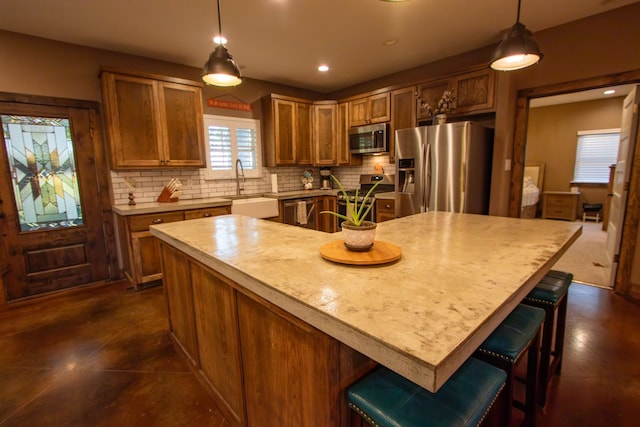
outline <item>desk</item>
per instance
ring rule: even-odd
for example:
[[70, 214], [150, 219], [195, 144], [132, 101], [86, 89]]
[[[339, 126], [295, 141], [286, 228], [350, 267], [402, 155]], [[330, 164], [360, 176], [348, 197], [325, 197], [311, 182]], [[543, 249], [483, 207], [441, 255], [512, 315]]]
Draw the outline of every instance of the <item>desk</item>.
[[581, 193], [577, 192], [545, 191], [543, 194], [543, 207], [542, 218], [557, 219], [562, 219], [572, 221], [576, 221], [577, 210], [579, 197]]
[[[577, 223], [436, 212], [430, 212], [378, 223], [377, 239], [402, 247], [403, 257], [395, 263], [374, 267], [351, 266], [333, 263], [322, 258], [318, 249], [324, 244], [340, 238], [341, 233], [329, 234], [236, 215], [231, 215], [151, 226], [151, 233], [160, 239], [163, 247], [180, 252], [190, 266], [199, 265], [224, 278], [240, 307], [232, 310], [239, 319], [230, 323], [240, 325], [239, 346], [245, 352], [244, 338], [259, 339], [264, 322], [254, 322], [246, 330], [242, 323], [251, 321], [240, 316], [258, 306], [246, 300], [264, 299], [260, 306], [293, 318], [307, 335], [316, 331], [382, 364], [431, 391], [436, 391], [460, 366], [530, 291], [580, 235], [582, 227]], [[242, 357], [242, 363], [259, 360], [262, 374], [282, 376], [280, 384], [288, 378], [312, 382], [309, 389], [320, 395], [327, 380], [321, 375], [309, 376], [287, 372], [278, 359], [270, 358], [265, 350], [259, 358]], [[251, 408], [265, 405], [265, 399], [246, 390], [243, 396], [251, 426]], [[176, 285], [190, 287], [179, 267], [175, 264]], [[335, 353], [324, 355], [309, 351], [314, 360], [335, 360]], [[341, 391], [345, 384], [328, 382], [329, 389]], [[338, 365], [328, 367], [330, 372], [341, 371], [343, 364]], [[198, 294], [207, 289], [192, 282]], [[170, 303], [171, 322], [177, 321]], [[200, 271], [190, 277], [205, 277]], [[273, 401], [291, 401], [285, 396]], [[283, 334], [293, 329], [276, 329]], [[291, 342], [288, 348], [302, 348]], [[211, 307], [210, 302], [195, 307]], [[241, 373], [254, 371], [238, 368]], [[333, 402], [343, 402], [338, 395]], [[315, 401], [314, 396], [304, 396]]]

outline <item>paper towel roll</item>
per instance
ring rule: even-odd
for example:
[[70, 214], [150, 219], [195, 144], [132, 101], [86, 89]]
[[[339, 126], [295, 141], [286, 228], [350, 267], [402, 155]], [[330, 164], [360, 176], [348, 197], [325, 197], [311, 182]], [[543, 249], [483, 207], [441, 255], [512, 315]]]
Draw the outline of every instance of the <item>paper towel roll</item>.
[[270, 175], [271, 179], [271, 189], [272, 193], [278, 193], [278, 187], [277, 174], [272, 174]]

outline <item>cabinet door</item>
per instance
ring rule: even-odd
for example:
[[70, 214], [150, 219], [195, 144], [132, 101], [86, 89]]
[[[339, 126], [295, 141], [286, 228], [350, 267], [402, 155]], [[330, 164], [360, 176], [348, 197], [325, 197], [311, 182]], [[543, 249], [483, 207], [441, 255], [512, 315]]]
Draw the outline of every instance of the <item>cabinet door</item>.
[[296, 129], [294, 139], [295, 154], [296, 164], [301, 165], [311, 165], [313, 162], [312, 153], [313, 155], [312, 125], [311, 104], [300, 103], [296, 103], [296, 112], [295, 117]]
[[122, 75], [105, 72], [101, 76], [103, 99], [110, 147], [112, 168], [117, 169], [140, 167], [156, 167], [161, 165], [162, 153], [162, 130], [161, 120], [158, 114], [157, 81], [133, 76]]
[[160, 260], [159, 241], [148, 231], [136, 232], [131, 233], [131, 239], [133, 259], [134, 263], [133, 267], [134, 271], [132, 276], [137, 290], [144, 288], [147, 283], [158, 281], [162, 279], [162, 272]]
[[275, 155], [276, 165], [294, 165], [296, 162], [294, 144], [294, 133], [296, 128], [295, 118], [296, 106], [295, 102], [276, 99], [273, 101], [274, 127]]
[[337, 165], [337, 150], [336, 141], [337, 119], [337, 106], [334, 104], [326, 105], [314, 105], [314, 116], [313, 114], [314, 131], [313, 138], [315, 150], [315, 159], [314, 164], [328, 166]]
[[161, 162], [164, 166], [179, 167], [204, 167], [204, 151], [203, 116], [201, 88], [176, 83], [160, 82], [159, 92], [160, 115], [163, 125], [163, 150], [164, 156]]
[[238, 292], [237, 299], [240, 338], [246, 403], [247, 425], [270, 427], [292, 426], [321, 427], [340, 425], [339, 407], [341, 403], [334, 388], [339, 382], [337, 364], [339, 348], [336, 342], [325, 334], [306, 324], [265, 301], [259, 301]]
[[318, 213], [317, 218], [317, 230], [330, 233], [333, 233], [337, 231], [337, 219], [334, 215], [328, 214], [321, 214], [322, 211], [326, 211], [337, 212], [337, 196], [319, 196], [315, 198], [315, 211]]
[[494, 110], [495, 98], [495, 82], [496, 76], [495, 72], [490, 69], [485, 69], [474, 72], [466, 73], [455, 78], [454, 88], [456, 99], [456, 107], [454, 112], [456, 115], [460, 114], [477, 113], [485, 110], [490, 111]]
[[235, 290], [219, 276], [195, 263], [191, 263], [191, 276], [193, 288], [193, 295], [195, 319], [201, 373], [215, 392], [218, 402], [223, 407], [225, 415], [233, 418], [234, 425], [244, 425], [244, 410], [240, 351], [238, 342], [237, 317], [235, 299]]
[[416, 126], [416, 90], [414, 86], [404, 88], [392, 92], [391, 99], [392, 103], [389, 142], [389, 155], [391, 160], [395, 158], [395, 131], [399, 129], [411, 128]]
[[349, 151], [348, 131], [349, 129], [349, 102], [339, 103], [337, 107], [337, 118], [336, 141], [338, 156], [338, 165], [362, 165], [362, 156], [356, 155], [352, 155]]
[[369, 107], [369, 123], [377, 123], [388, 122], [390, 119], [390, 92], [379, 94], [368, 97]]
[[168, 308], [170, 332], [182, 348], [194, 366], [199, 366], [199, 357], [193, 301], [192, 281], [190, 275], [189, 261], [185, 254], [176, 250], [165, 244], [160, 244], [163, 266], [165, 272], [164, 285]]
[[362, 98], [349, 102], [349, 119], [350, 127], [356, 126], [360, 126], [368, 124], [369, 116], [369, 105], [368, 98]]
[[417, 118], [419, 119], [432, 118], [432, 110], [427, 109], [427, 105], [433, 109], [437, 107], [439, 101], [446, 90], [451, 88], [451, 82], [448, 80], [438, 80], [440, 81], [429, 82], [418, 86], [417, 91]]
[[380, 223], [388, 220], [395, 219], [395, 201], [390, 199], [376, 199], [376, 222]]

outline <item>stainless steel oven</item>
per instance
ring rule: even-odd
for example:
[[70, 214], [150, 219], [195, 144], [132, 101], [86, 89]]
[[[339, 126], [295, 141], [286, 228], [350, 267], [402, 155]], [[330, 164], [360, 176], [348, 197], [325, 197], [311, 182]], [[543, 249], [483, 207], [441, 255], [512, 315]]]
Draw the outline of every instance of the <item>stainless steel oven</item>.
[[[365, 201], [367, 205], [364, 210], [371, 204], [375, 204], [375, 198], [372, 196], [376, 193], [389, 192], [395, 191], [395, 175], [373, 174], [364, 174], [360, 176], [360, 188], [357, 192], [358, 203], [362, 203], [366, 194], [376, 183], [380, 182], [375, 189], [369, 200]], [[337, 196], [337, 208], [339, 214], [346, 215], [346, 209], [347, 201], [343, 193], [339, 192]], [[347, 197], [352, 204], [356, 199], [356, 190], [347, 190], [346, 193]], [[376, 221], [375, 212], [375, 206], [373, 206], [369, 213], [364, 219], [368, 221]]]

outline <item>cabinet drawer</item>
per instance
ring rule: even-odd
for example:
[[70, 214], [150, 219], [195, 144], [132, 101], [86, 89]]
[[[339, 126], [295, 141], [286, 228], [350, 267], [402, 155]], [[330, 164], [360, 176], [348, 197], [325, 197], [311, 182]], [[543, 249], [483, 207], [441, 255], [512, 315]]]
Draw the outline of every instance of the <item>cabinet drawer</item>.
[[231, 212], [230, 206], [222, 206], [220, 207], [215, 207], [189, 210], [184, 212], [184, 219], [186, 220], [211, 217], [228, 214], [232, 213]]
[[184, 220], [184, 215], [182, 211], [177, 212], [161, 213], [156, 214], [140, 215], [133, 216], [129, 218], [129, 228], [131, 232], [143, 231], [148, 230], [150, 225], [154, 225], [171, 222], [180, 221]]
[[378, 212], [388, 213], [392, 213], [395, 214], [395, 200], [385, 199], [377, 199], [376, 202], [376, 207]]
[[547, 199], [547, 203], [549, 207], [562, 207], [569, 206], [573, 204], [573, 200], [569, 198], [563, 197], [548, 197]]

